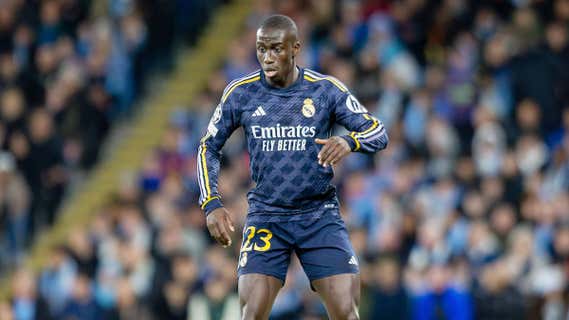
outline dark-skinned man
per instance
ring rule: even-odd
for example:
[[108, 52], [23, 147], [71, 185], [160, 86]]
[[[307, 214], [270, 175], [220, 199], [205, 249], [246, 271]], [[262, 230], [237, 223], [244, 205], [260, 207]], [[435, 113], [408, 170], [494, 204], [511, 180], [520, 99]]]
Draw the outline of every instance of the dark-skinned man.
[[[238, 267], [238, 288], [242, 309], [242, 319], [268, 319], [275, 298], [285, 279], [292, 251], [296, 253], [313, 287], [323, 300], [330, 318], [334, 320], [357, 319], [360, 290], [358, 262], [350, 243], [347, 230], [341, 218], [334, 186], [330, 184], [334, 166], [352, 152], [373, 153], [385, 148], [388, 142], [388, 137], [382, 123], [367, 111], [339, 80], [296, 65], [300, 47], [296, 25], [289, 17], [274, 15], [266, 19], [257, 31], [256, 52], [261, 69], [231, 82], [226, 88], [208, 126], [206, 135], [202, 138], [198, 152], [198, 171], [201, 194], [199, 203], [207, 216], [207, 226], [212, 236], [223, 246], [231, 246], [230, 233], [234, 231], [231, 215], [223, 206], [217, 188], [221, 148], [233, 131], [239, 127], [244, 129], [248, 145], [252, 178], [256, 185], [248, 194], [249, 207], [243, 234]], [[332, 128], [336, 122], [352, 132], [344, 136], [330, 136]]]

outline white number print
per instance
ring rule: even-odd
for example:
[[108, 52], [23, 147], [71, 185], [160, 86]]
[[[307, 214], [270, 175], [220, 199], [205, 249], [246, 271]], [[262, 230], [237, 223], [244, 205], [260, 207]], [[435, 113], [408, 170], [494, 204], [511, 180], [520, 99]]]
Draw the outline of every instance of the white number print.
[[354, 96], [350, 94], [346, 99], [346, 105], [349, 110], [355, 113], [366, 113], [368, 112], [366, 108], [362, 105], [360, 103]]

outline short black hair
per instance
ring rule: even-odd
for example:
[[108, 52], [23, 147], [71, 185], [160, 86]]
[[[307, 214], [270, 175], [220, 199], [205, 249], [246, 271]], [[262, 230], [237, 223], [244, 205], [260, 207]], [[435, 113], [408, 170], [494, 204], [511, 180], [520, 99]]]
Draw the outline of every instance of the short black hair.
[[295, 22], [288, 16], [282, 15], [276, 14], [278, 15], [272, 15], [265, 19], [260, 25], [259, 29], [275, 29], [288, 31], [293, 34], [298, 38], [298, 30]]

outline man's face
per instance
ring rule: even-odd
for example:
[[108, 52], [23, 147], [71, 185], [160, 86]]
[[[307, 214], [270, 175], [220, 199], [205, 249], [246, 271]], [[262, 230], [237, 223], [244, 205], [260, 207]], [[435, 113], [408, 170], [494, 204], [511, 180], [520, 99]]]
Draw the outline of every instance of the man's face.
[[284, 30], [276, 29], [265, 29], [261, 28], [257, 32], [256, 48], [257, 58], [264, 73], [269, 82], [278, 84], [284, 82], [290, 73], [294, 71], [294, 58], [298, 53], [300, 45], [293, 33]]
[[557, 52], [561, 51], [567, 46], [568, 38], [566, 29], [562, 25], [556, 24], [552, 24], [547, 28], [546, 33], [546, 39], [550, 48]]

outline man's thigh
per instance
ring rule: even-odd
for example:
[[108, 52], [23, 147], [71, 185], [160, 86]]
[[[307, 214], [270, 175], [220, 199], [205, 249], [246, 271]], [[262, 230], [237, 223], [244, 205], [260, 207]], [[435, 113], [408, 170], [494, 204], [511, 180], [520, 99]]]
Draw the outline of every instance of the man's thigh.
[[256, 216], [248, 216], [243, 232], [243, 237], [238, 264], [238, 277], [248, 274], [261, 274], [274, 277], [280, 280], [284, 284], [292, 250], [292, 245], [289, 230], [286, 222], [271, 222], [270, 217]]
[[243, 232], [243, 238], [238, 265], [238, 288], [242, 312], [242, 319], [268, 319], [274, 301], [278, 292], [284, 283], [290, 260], [292, 246], [289, 227], [287, 222], [274, 221], [270, 216], [248, 216]]
[[348, 232], [344, 223], [340, 216], [338, 209], [329, 209], [318, 214], [314, 214], [308, 219], [298, 221], [295, 227], [296, 245], [295, 250], [306, 274], [311, 282], [320, 279], [340, 274], [359, 274], [358, 260], [350, 242]]

